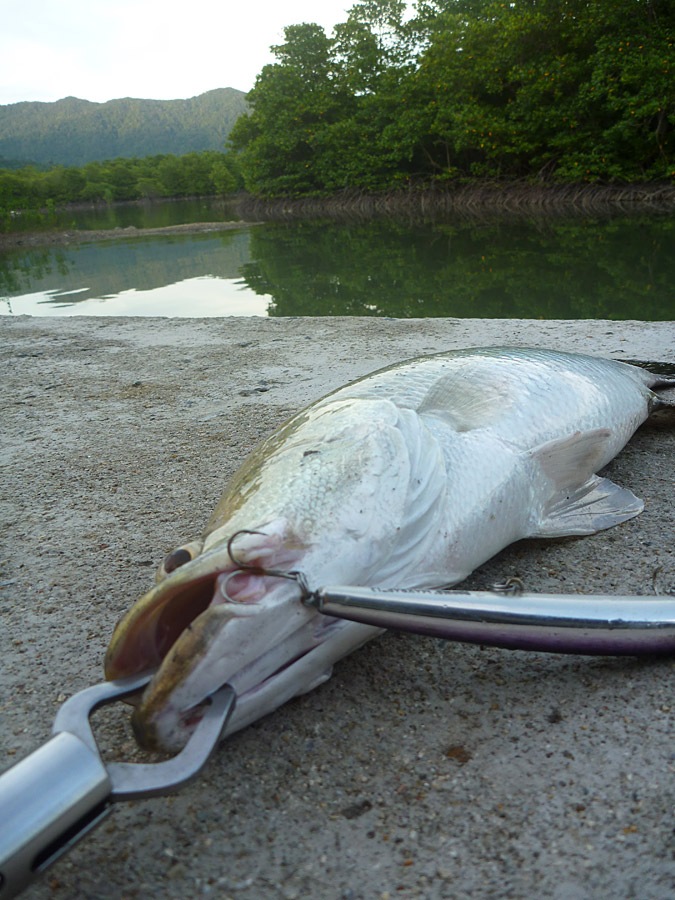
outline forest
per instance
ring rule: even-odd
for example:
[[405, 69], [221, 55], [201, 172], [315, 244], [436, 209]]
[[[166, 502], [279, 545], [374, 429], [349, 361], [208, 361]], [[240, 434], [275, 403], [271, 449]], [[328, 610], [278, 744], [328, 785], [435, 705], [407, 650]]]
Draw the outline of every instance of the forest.
[[0, 230], [6, 230], [19, 210], [23, 224], [49, 224], [49, 211], [64, 203], [109, 203], [132, 200], [227, 195], [242, 187], [234, 154], [215, 151], [178, 155], [167, 154], [138, 158], [117, 158], [107, 161], [89, 163], [81, 167], [56, 166], [45, 170], [30, 166], [14, 170], [0, 168]]
[[404, 0], [359, 0], [330, 36], [316, 23], [287, 26], [284, 43], [272, 48], [277, 61], [264, 67], [247, 99], [251, 111], [236, 121], [229, 141], [238, 155], [247, 191], [262, 197], [322, 196], [345, 190], [379, 191], [480, 180], [604, 183], [671, 180], [675, 175], [675, 3], [665, 0], [417, 0], [410, 18]]

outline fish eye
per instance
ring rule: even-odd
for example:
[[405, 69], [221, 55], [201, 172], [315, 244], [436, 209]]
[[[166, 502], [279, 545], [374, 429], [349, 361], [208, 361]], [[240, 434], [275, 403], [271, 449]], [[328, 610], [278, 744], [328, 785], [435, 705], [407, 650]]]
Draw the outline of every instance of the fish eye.
[[193, 557], [189, 550], [184, 547], [180, 547], [166, 556], [163, 563], [163, 569], [168, 574], [180, 567], [191, 561]]
[[157, 571], [155, 580], [158, 583], [162, 581], [177, 569], [185, 565], [193, 560], [202, 552], [203, 544], [203, 540], [196, 540], [189, 543], [182, 545], [174, 550], [166, 556]]

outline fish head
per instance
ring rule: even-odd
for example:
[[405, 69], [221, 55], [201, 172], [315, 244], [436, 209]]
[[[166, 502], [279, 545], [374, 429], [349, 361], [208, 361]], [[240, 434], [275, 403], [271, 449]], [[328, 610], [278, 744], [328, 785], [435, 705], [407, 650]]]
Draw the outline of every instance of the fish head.
[[271, 573], [300, 571], [310, 589], [331, 583], [367, 583], [388, 552], [402, 515], [409, 465], [397, 431], [368, 415], [355, 422], [343, 411], [326, 420], [321, 416], [302, 420], [297, 427], [266, 443], [237, 474], [213, 515], [203, 538], [169, 554], [159, 571], [158, 583], [131, 608], [116, 626], [106, 655], [105, 672], [109, 680], [155, 670], [132, 719], [139, 744], [151, 749], [177, 750], [187, 741], [206, 698], [226, 682], [241, 696], [258, 691], [335, 633], [334, 622], [303, 603], [298, 581]]
[[[261, 565], [275, 560], [287, 567], [300, 551], [290, 551], [283, 538], [287, 531], [287, 522], [269, 523], [266, 530], [233, 536], [188, 559], [198, 544], [186, 545], [168, 556], [160, 569], [158, 583], [127, 612], [116, 626], [106, 654], [105, 673], [109, 680], [149, 671], [155, 672], [132, 716], [132, 722], [139, 744], [149, 749], [177, 750], [182, 746], [201, 717], [204, 700], [221, 685], [229, 681], [238, 693], [250, 690], [282, 668], [294, 656], [308, 651], [315, 643], [313, 629], [302, 629], [317, 615], [302, 603], [301, 592], [295, 580], [264, 574]], [[174, 569], [176, 559], [185, 561]]]

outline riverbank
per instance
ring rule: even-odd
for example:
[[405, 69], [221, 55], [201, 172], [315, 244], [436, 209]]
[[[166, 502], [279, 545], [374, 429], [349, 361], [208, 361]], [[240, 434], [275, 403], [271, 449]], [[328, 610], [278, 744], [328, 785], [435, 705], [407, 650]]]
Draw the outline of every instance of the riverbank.
[[[340, 662], [329, 682], [226, 741], [201, 776], [173, 797], [119, 804], [115, 812], [26, 894], [27, 900], [84, 900], [88, 898], [221, 896], [249, 900], [425, 898], [631, 898], [662, 900], [672, 895], [675, 792], [672, 739], [672, 659], [592, 658], [504, 651], [389, 633]], [[0, 673], [0, 770], [47, 740], [55, 711], [66, 696], [100, 679], [103, 653], [116, 618], [153, 582], [154, 566], [174, 547], [199, 533], [228, 478], [259, 439], [314, 398], [380, 366], [423, 353], [500, 343], [550, 347], [616, 357], [675, 362], [675, 323], [446, 319], [293, 318], [166, 319], [2, 317], [1, 326], [4, 498], [0, 504], [0, 529], [6, 537], [0, 582], [3, 658]], [[465, 585], [476, 590], [518, 575], [532, 592], [655, 594], [675, 587], [675, 549], [672, 543], [675, 430], [670, 422], [644, 426], [606, 472], [646, 501], [642, 516], [586, 539], [519, 542], [477, 571]], [[96, 730], [105, 755], [126, 760], [136, 755], [126, 709], [96, 715]]]
[[[229, 214], [238, 217], [233, 221], [192, 222], [153, 228], [121, 227], [110, 229], [58, 229], [0, 233], [0, 250], [79, 243], [177, 233], [195, 233], [230, 230], [270, 221], [293, 221], [306, 219], [363, 220], [382, 218], [402, 219], [406, 221], [456, 221], [545, 220], [566, 218], [669, 214], [675, 213], [675, 185], [665, 183], [613, 185], [579, 184], [554, 185], [486, 182], [482, 184], [466, 184], [445, 188], [416, 186], [406, 190], [371, 193], [349, 190], [327, 197], [261, 199], [247, 194], [238, 195], [229, 202]], [[67, 206], [76, 222], [78, 213], [89, 212], [96, 207], [72, 204]], [[148, 206], [147, 201], [123, 201], [111, 207]], [[174, 200], [161, 200], [160, 205]]]
[[606, 185], [583, 183], [559, 184], [541, 184], [526, 182], [487, 182], [462, 183], [451, 187], [415, 185], [409, 189], [374, 193], [349, 190], [328, 197], [284, 198], [263, 199], [248, 194], [241, 198], [237, 208], [242, 218], [275, 221], [318, 218], [368, 219], [378, 217], [401, 217], [408, 220], [461, 219], [492, 221], [500, 219], [544, 219], [586, 216], [602, 217], [675, 212], [675, 185], [671, 183], [621, 184]]
[[211, 222], [191, 223], [153, 228], [139, 228], [132, 226], [123, 228], [83, 230], [70, 229], [65, 230], [5, 233], [0, 235], [0, 249], [25, 248], [54, 245], [63, 245], [129, 238], [176, 234], [192, 234], [234, 230], [243, 227], [249, 227], [258, 223], [252, 222], [232, 221], [234, 222]]

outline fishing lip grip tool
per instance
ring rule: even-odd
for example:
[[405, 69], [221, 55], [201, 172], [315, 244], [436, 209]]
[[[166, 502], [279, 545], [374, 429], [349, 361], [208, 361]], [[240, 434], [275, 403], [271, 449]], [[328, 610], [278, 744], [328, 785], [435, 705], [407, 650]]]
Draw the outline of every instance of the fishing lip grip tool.
[[94, 684], [72, 696], [60, 708], [55, 718], [51, 739], [0, 776], [0, 900], [15, 897], [107, 816], [115, 802], [157, 796], [175, 791], [201, 771], [215, 748], [236, 703], [236, 694], [228, 684], [211, 695], [202, 718], [182, 751], [166, 761], [155, 763], [103, 762], [88, 717], [98, 708], [128, 697], [144, 688], [151, 678], [150, 674]]

